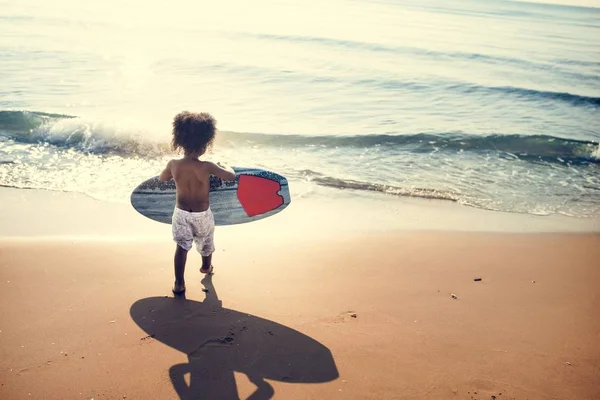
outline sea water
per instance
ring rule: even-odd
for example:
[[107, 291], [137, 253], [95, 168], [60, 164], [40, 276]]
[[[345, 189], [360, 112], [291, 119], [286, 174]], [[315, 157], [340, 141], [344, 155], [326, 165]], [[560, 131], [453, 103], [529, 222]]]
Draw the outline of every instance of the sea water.
[[237, 166], [262, 167], [288, 177], [293, 201], [304, 196], [333, 195], [340, 190], [379, 193], [391, 202], [406, 196], [445, 200], [483, 209], [540, 215], [560, 214], [580, 218], [600, 217], [600, 8], [494, 0], [420, 0], [244, 1], [240, 0], [151, 2], [114, 0], [100, 2], [22, 0], [0, 2], [0, 186], [80, 192], [104, 200], [127, 203], [131, 192], [141, 181], [158, 174], [173, 155], [169, 147], [172, 118], [182, 110], [211, 112], [218, 121], [218, 139], [208, 157]]

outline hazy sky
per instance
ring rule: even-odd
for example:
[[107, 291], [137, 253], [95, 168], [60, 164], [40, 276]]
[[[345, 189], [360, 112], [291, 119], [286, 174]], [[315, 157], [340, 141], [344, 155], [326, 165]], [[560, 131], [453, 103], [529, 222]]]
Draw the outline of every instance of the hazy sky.
[[[560, 4], [578, 6], [596, 7], [600, 8], [600, 0], [523, 0], [521, 1], [528, 2], [537, 3]], [[520, 0], [514, 0], [519, 2]]]

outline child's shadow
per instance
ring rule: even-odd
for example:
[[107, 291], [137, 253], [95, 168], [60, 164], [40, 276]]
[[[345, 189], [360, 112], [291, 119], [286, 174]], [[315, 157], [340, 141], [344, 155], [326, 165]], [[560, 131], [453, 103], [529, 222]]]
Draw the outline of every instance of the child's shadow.
[[[257, 388], [248, 398], [253, 400], [273, 398], [274, 390], [264, 379], [296, 383], [314, 383], [327, 382], [338, 378], [338, 372], [330, 351], [317, 341], [297, 331], [274, 322], [237, 311], [223, 308], [212, 283], [212, 276], [208, 275], [202, 281], [207, 291], [205, 300], [200, 302], [179, 298], [153, 297], [140, 300], [132, 305], [130, 313], [134, 321], [152, 337], [188, 355], [188, 363], [172, 366], [169, 373], [174, 388], [181, 399], [239, 399], [233, 371], [244, 373]], [[184, 378], [189, 373], [189, 386]]]

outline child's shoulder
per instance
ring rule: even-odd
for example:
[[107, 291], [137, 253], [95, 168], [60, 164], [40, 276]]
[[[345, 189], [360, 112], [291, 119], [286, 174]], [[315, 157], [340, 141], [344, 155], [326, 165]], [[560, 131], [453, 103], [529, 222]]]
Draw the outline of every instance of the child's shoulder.
[[216, 164], [214, 162], [206, 160], [198, 160], [200, 164], [199, 165], [203, 168], [209, 169], [213, 168]]
[[203, 173], [207, 173], [208, 174], [212, 173], [213, 168], [215, 164], [214, 163], [210, 161], [202, 160], [198, 159], [195, 167]]

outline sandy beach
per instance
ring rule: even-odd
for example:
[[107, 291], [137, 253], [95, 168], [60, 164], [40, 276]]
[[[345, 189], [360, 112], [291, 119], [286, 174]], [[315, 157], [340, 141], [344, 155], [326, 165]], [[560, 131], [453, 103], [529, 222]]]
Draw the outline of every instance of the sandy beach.
[[[592, 399], [600, 397], [600, 328], [598, 287], [600, 283], [600, 236], [594, 232], [568, 233], [464, 232], [448, 230], [339, 231], [337, 235], [298, 238], [288, 224], [284, 235], [267, 232], [298, 216], [291, 206], [289, 211], [260, 223], [218, 229], [214, 276], [207, 278], [199, 273], [200, 255], [191, 252], [186, 273], [187, 291], [185, 298], [174, 298], [171, 292], [173, 244], [168, 239], [168, 225], [154, 224], [157, 236], [137, 238], [105, 234], [103, 239], [87, 234], [64, 236], [9, 236], [12, 225], [3, 225], [4, 235], [0, 242], [1, 312], [0, 323], [0, 399], [177, 399], [182, 398], [227, 399]], [[147, 223], [130, 212], [128, 226]], [[26, 211], [28, 202], [23, 201], [12, 209]], [[64, 221], [62, 229], [83, 228]], [[315, 232], [323, 222], [313, 221]]]

